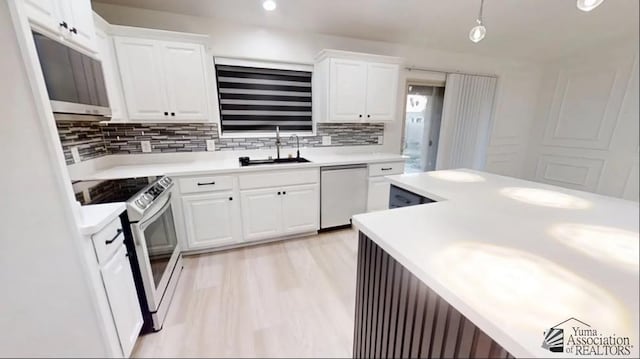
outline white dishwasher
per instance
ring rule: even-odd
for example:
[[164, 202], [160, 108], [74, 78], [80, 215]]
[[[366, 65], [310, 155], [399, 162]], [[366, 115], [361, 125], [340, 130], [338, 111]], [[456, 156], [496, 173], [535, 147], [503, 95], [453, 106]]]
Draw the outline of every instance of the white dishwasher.
[[355, 165], [348, 165], [321, 167], [321, 229], [343, 226], [351, 224], [351, 218], [353, 215], [366, 212], [367, 190], [368, 176], [366, 164], [359, 164]]

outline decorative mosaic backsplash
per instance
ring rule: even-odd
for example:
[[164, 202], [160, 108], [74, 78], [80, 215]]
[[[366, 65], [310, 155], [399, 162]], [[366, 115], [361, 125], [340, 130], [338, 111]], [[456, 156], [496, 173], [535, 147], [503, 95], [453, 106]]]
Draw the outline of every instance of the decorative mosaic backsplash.
[[[275, 149], [275, 137], [219, 138], [217, 124], [205, 123], [185, 123], [103, 124], [92, 122], [70, 121], [58, 121], [57, 125], [67, 164], [73, 164], [70, 148], [74, 146], [79, 146], [80, 157], [82, 161], [110, 154], [142, 153], [140, 141], [150, 141], [152, 153], [185, 152], [206, 151], [206, 141], [211, 139], [215, 141], [215, 151], [262, 149]], [[384, 124], [353, 123], [339, 123], [335, 124], [317, 124], [316, 135], [299, 137], [301, 147], [322, 147], [322, 136], [331, 136], [331, 145], [326, 147], [372, 145], [378, 144], [378, 137], [384, 134]], [[283, 135], [281, 139], [283, 146], [288, 147], [295, 146], [295, 139]]]
[[97, 122], [75, 121], [57, 121], [56, 123], [64, 154], [66, 163], [73, 164], [73, 158], [71, 152], [72, 147], [77, 146], [81, 161], [83, 161], [103, 156], [107, 154], [101, 126]]

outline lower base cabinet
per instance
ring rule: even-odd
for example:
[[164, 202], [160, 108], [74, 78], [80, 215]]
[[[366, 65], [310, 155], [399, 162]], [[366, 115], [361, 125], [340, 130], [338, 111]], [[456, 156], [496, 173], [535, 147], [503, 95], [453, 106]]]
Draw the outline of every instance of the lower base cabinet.
[[127, 254], [126, 247], [122, 244], [115, 254], [105, 263], [101, 269], [102, 279], [117, 332], [124, 355], [128, 357], [132, 351], [141, 329], [143, 322], [131, 267]]
[[367, 212], [383, 210], [389, 209], [388, 208], [390, 192], [390, 181], [382, 177], [373, 177], [369, 179], [368, 191]]
[[241, 191], [242, 222], [245, 241], [250, 241], [314, 231], [319, 230], [319, 189], [318, 184], [302, 185], [279, 187]]
[[233, 196], [233, 191], [226, 191], [222, 192], [217, 192], [201, 194], [187, 195], [183, 196], [182, 201], [188, 246], [190, 249], [207, 248], [233, 244], [240, 241], [241, 237], [240, 233], [240, 227], [238, 215], [240, 213], [239, 206], [239, 200]]

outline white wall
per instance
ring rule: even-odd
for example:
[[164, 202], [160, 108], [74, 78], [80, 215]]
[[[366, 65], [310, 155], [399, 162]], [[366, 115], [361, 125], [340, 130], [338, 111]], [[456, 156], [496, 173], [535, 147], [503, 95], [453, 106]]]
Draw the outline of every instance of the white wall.
[[0, 107], [3, 111], [0, 127], [0, 166], [3, 170], [0, 179], [0, 320], [0, 356], [13, 357], [19, 356], [100, 357], [107, 355], [86, 273], [87, 269], [81, 257], [79, 242], [81, 238], [77, 232], [67, 191], [72, 189], [64, 170], [64, 160], [56, 138], [51, 133], [34, 97], [9, 12], [7, 0], [0, 3], [0, 42], [4, 52], [0, 59]]
[[[488, 160], [488, 170], [520, 177], [522, 171], [526, 138], [533, 115], [530, 110], [535, 107], [539, 74], [538, 69], [531, 64], [470, 54], [453, 53], [432, 49], [416, 48], [398, 44], [311, 33], [295, 32], [255, 27], [240, 26], [206, 18], [104, 4], [94, 3], [94, 9], [109, 22], [115, 24], [206, 34], [211, 37], [210, 46], [213, 54], [219, 56], [260, 59], [274, 61], [312, 63], [317, 52], [326, 48], [404, 57], [407, 65], [440, 70], [495, 74], [499, 77], [498, 92], [493, 139]], [[398, 121], [385, 125], [384, 150], [400, 153], [401, 145], [404, 91], [401, 86]], [[422, 77], [419, 71], [403, 72], [402, 80]]]
[[638, 72], [638, 37], [634, 37], [625, 42], [612, 44], [606, 47], [599, 47], [561, 59], [547, 66], [544, 72], [527, 161], [525, 176], [537, 181], [634, 200], [638, 200], [639, 107]]

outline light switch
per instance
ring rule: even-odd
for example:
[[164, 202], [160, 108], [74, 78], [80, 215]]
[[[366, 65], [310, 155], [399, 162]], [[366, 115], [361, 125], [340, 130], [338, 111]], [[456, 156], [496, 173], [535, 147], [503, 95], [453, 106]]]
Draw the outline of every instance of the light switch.
[[141, 146], [142, 152], [147, 153], [151, 152], [152, 151], [150, 141], [142, 141], [140, 142]]
[[325, 146], [331, 145], [331, 136], [322, 136], [322, 145]]
[[70, 148], [71, 153], [74, 163], [78, 163], [81, 162], [81, 158], [79, 152], [79, 150], [77, 146], [75, 146]]
[[206, 140], [206, 150], [209, 151], [215, 151], [215, 140], [211, 139], [212, 140]]

